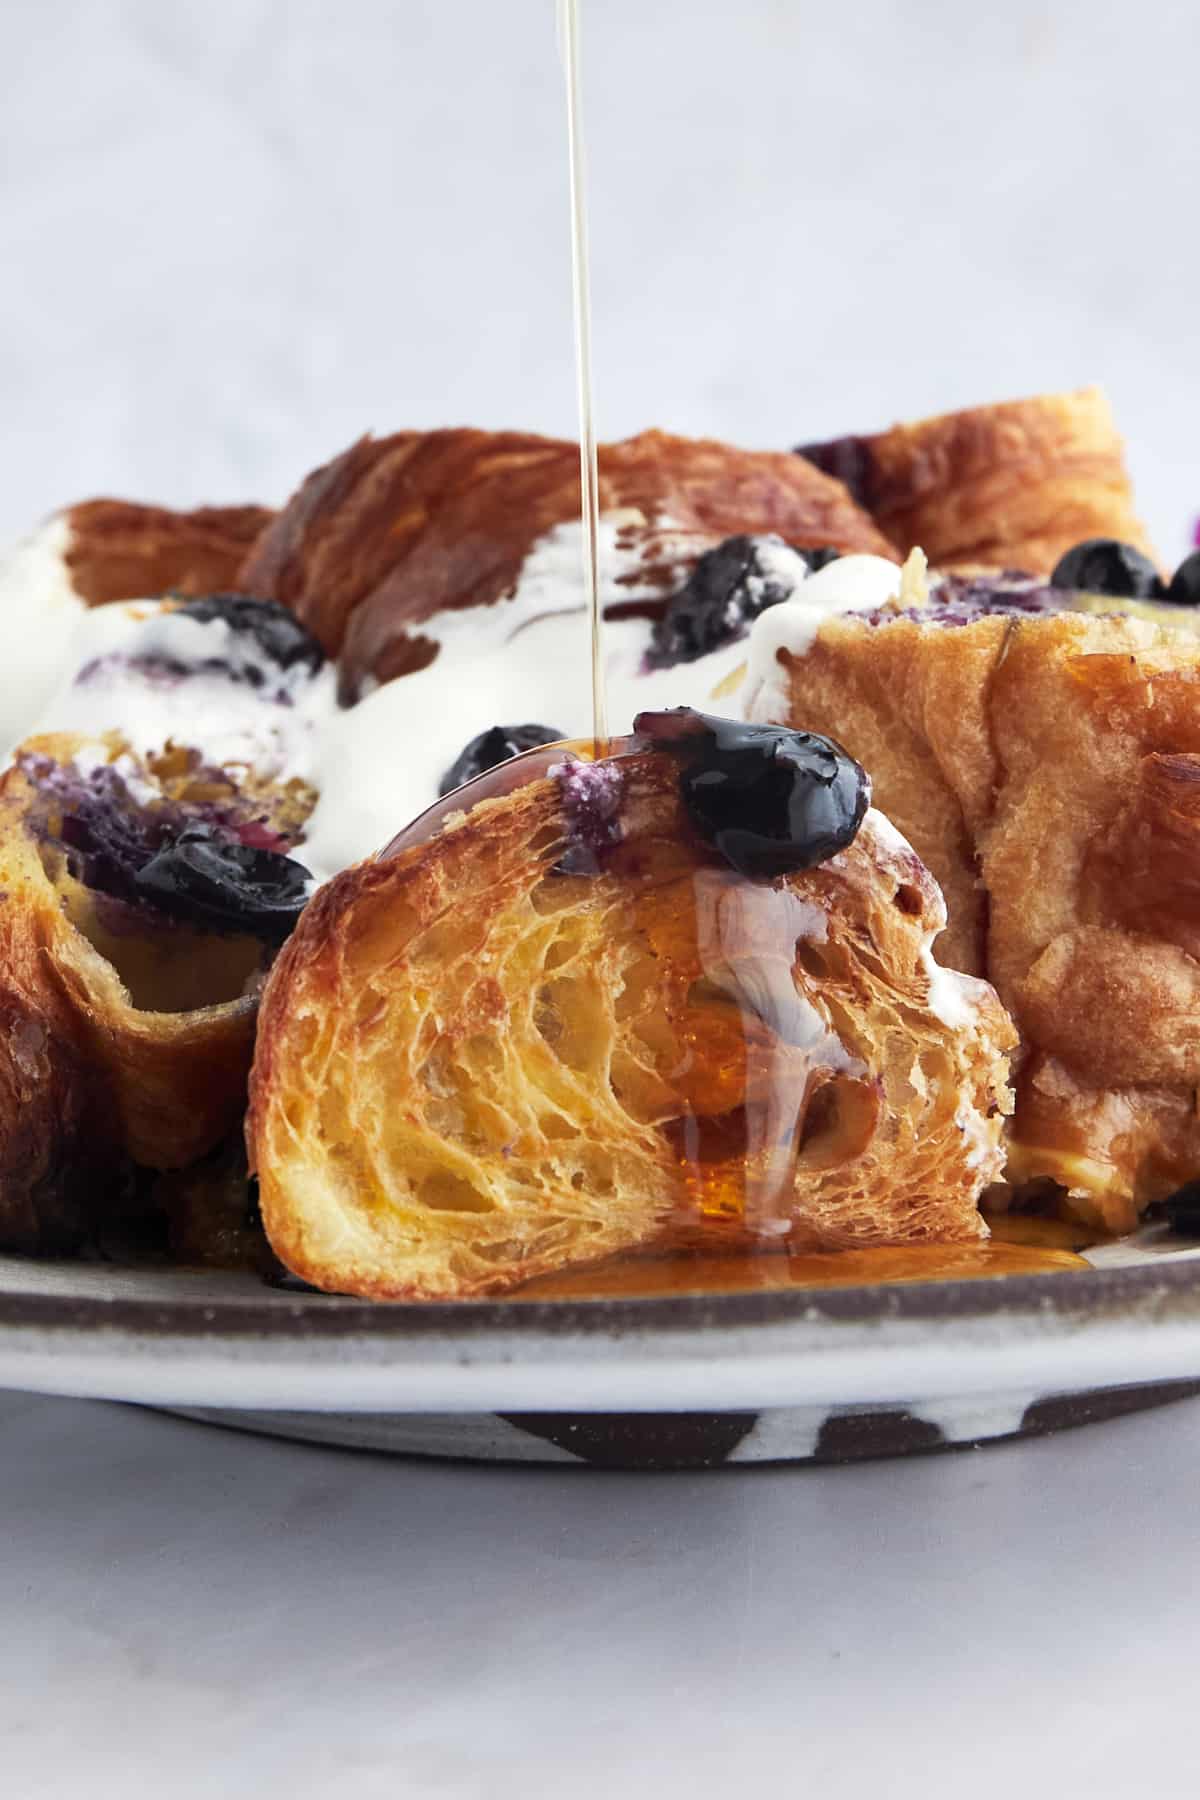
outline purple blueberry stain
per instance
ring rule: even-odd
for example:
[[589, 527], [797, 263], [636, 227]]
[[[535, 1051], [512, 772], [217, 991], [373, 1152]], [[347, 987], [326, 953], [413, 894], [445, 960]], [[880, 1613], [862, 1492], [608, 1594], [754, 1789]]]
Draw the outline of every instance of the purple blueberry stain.
[[567, 847], [556, 866], [556, 872], [567, 874], [596, 874], [601, 867], [606, 853], [620, 842], [622, 834], [620, 814], [624, 797], [625, 779], [618, 762], [565, 760], [551, 766], [547, 774], [558, 783], [567, 830]]
[[105, 921], [116, 931], [133, 931], [148, 914], [217, 931], [235, 931], [278, 943], [288, 933], [308, 897], [312, 881], [307, 870], [284, 853], [287, 842], [259, 815], [236, 808], [157, 797], [145, 806], [136, 799], [119, 769], [108, 763], [87, 772], [26, 751], [16, 761], [45, 804], [30, 816], [30, 827], [41, 841], [59, 845], [75, 878], [105, 900]]

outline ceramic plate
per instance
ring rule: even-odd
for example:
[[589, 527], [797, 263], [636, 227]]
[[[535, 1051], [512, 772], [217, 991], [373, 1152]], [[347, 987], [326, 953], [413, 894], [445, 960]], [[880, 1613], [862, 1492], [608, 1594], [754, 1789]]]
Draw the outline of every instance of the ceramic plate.
[[251, 1274], [0, 1260], [0, 1383], [29, 1390], [163, 1405], [229, 1424], [333, 1443], [425, 1454], [657, 1467], [885, 1454], [1045, 1430], [1200, 1391], [1200, 1248], [1155, 1227], [1128, 1241], [1089, 1252], [1090, 1269], [956, 1281], [668, 1297], [388, 1306], [272, 1289]]

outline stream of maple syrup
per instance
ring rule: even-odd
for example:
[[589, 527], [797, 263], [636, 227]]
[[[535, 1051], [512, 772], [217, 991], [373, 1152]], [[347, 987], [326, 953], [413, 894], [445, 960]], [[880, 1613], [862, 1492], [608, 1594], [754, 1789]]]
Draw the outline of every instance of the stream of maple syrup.
[[570, 198], [575, 355], [580, 437], [581, 502], [584, 582], [589, 616], [593, 734], [597, 755], [602, 755], [607, 741], [602, 616], [599, 568], [599, 483], [592, 380], [590, 280], [582, 101], [579, 0], [559, 0], [559, 36], [565, 78]]

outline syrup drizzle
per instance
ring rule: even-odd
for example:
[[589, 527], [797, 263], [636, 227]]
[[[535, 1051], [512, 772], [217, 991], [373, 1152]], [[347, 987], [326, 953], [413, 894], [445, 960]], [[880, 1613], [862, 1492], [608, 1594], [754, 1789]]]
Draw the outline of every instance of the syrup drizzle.
[[590, 621], [594, 754], [603, 756], [607, 743], [599, 572], [599, 495], [592, 378], [590, 284], [583, 134], [579, 9], [578, 0], [559, 0], [559, 38], [565, 81], [570, 185], [573, 302], [580, 443], [581, 497], [584, 583]]

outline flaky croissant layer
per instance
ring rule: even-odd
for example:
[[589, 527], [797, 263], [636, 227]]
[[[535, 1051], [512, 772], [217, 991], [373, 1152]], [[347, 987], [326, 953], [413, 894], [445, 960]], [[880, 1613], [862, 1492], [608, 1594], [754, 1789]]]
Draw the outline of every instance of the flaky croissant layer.
[[545, 778], [452, 818], [435, 839], [346, 872], [319, 893], [280, 958], [263, 1000], [247, 1134], [270, 1242], [289, 1268], [317, 1286], [380, 1298], [454, 1298], [506, 1290], [535, 1275], [638, 1250], [971, 1240], [985, 1234], [975, 1200], [1000, 1167], [1010, 1023], [987, 985], [935, 971], [928, 944], [945, 919], [939, 891], [908, 846], [873, 813], [849, 848], [814, 869], [766, 883], [742, 880], [689, 839], [670, 758], [651, 752], [618, 760], [625, 836], [596, 874], [570, 875], [571, 827], [556, 780]]
[[877, 625], [847, 618], [829, 621], [799, 655], [781, 654], [790, 687], [784, 715], [837, 735], [873, 772], [876, 795], [930, 865], [946, 892], [951, 923], [938, 951], [954, 966], [987, 975], [1014, 1016], [1023, 1039], [1009, 1171], [1013, 1181], [1051, 1179], [1068, 1190], [1077, 1208], [1110, 1230], [1128, 1230], [1146, 1205], [1192, 1179], [1200, 1162], [1200, 941], [1194, 909], [1200, 886], [1200, 663], [1194, 638], [1138, 619], [1065, 613], [1042, 617], [988, 616], [958, 627], [905, 618]]

